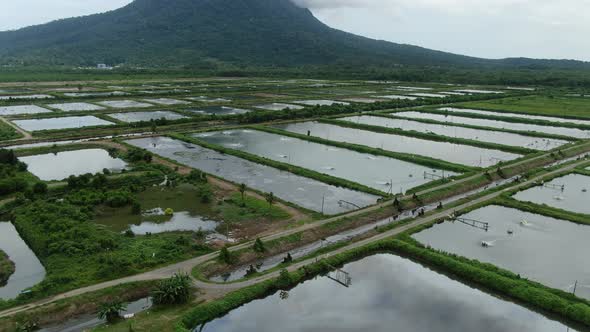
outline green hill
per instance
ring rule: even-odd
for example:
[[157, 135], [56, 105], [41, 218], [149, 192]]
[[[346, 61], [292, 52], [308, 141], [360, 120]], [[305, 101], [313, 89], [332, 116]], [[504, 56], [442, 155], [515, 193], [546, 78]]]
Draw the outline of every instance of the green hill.
[[400, 65], [480, 67], [522, 67], [531, 66], [572, 68], [590, 67], [588, 63], [573, 61], [559, 61], [520, 59], [488, 60], [435, 51], [419, 47], [374, 40], [332, 29], [315, 18], [309, 10], [298, 7], [289, 0], [137, 0], [125, 7], [105, 13], [82, 17], [66, 19], [14, 31], [0, 32], [0, 63], [20, 63], [56, 65], [94, 65], [98, 63], [169, 67], [186, 65], [208, 67], [219, 65], [277, 67], [292, 67], [308, 65], [377, 66], [395, 67]]

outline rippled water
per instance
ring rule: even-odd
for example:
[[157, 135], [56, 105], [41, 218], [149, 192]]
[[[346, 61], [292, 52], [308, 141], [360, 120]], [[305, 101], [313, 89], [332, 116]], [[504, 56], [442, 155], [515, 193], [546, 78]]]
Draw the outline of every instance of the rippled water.
[[17, 106], [10, 106], [0, 107], [0, 116], [22, 115], [27, 114], [32, 114], [51, 113], [51, 110], [46, 109], [35, 105], [21, 105]]
[[127, 123], [132, 123], [144, 121], [158, 120], [162, 119], [171, 120], [177, 120], [187, 118], [186, 116], [174, 112], [168, 111], [153, 111], [149, 112], [132, 112], [120, 113], [108, 114], [108, 116]]
[[[386, 157], [360, 153], [355, 151], [333, 147], [286, 136], [252, 130], [232, 130], [197, 134], [195, 136], [207, 142], [246, 152], [277, 161], [291, 164], [313, 170], [317, 172], [349, 180], [386, 192], [390, 191], [394, 193], [404, 192], [414, 187], [430, 182], [423, 174], [428, 173], [435, 173], [442, 176], [442, 171]], [[447, 171], [444, 176], [452, 176], [457, 174]]]
[[441, 111], [454, 112], [470, 113], [475, 114], [497, 116], [517, 118], [521, 118], [535, 120], [541, 120], [560, 123], [570, 123], [588, 125], [590, 126], [590, 120], [583, 120], [562, 118], [556, 117], [542, 116], [532, 115], [521, 113], [513, 113], [502, 111], [490, 111], [471, 109], [467, 109], [448, 107], [440, 108]]
[[[457, 221], [453, 222], [448, 221], [414, 235], [417, 240], [438, 249], [496, 265], [542, 283], [548, 286], [566, 291], [572, 291], [575, 280], [579, 281], [576, 295], [590, 299], [590, 258], [587, 254], [590, 244], [590, 226], [580, 225], [565, 221], [498, 206], [488, 206], [467, 214], [462, 217], [489, 222], [490, 228], [488, 232], [469, 226]], [[482, 241], [489, 243], [489, 247], [482, 247]], [[508, 234], [509, 230], [514, 231], [512, 235]]]
[[450, 123], [471, 125], [513, 130], [534, 132], [559, 135], [580, 138], [590, 138], [590, 131], [572, 128], [545, 126], [531, 124], [507, 122], [494, 120], [482, 119], [440, 114], [416, 112], [417, 111], [410, 111], [408, 112], [401, 112], [393, 113], [395, 116], [413, 119], [426, 119]]
[[72, 117], [51, 118], [41, 119], [17, 120], [13, 121], [14, 124], [27, 131], [54, 130], [80, 128], [85, 127], [114, 125], [114, 123], [92, 116], [76, 116]]
[[355, 116], [341, 119], [343, 120], [355, 123], [392, 128], [397, 128], [410, 131], [415, 131], [425, 133], [431, 133], [444, 136], [468, 139], [512, 146], [516, 146], [545, 151], [553, 149], [568, 143], [567, 141], [535, 137], [489, 130], [485, 130], [466, 128], [441, 124], [433, 124], [401, 119], [393, 119], [374, 116]]
[[496, 164], [502, 160], [512, 160], [521, 156], [519, 155], [496, 150], [485, 149], [471, 146], [432, 141], [410, 137], [380, 133], [315, 122], [304, 122], [281, 125], [276, 125], [272, 127], [305, 135], [309, 131], [311, 135], [325, 139], [356, 144], [397, 152], [420, 155], [469, 166], [486, 167]]
[[528, 201], [539, 204], [545, 204], [549, 206], [578, 213], [590, 214], [590, 176], [586, 176], [577, 174], [571, 174], [566, 176], [555, 179], [543, 185], [531, 188], [520, 192], [514, 195], [514, 198], [523, 201]]
[[164, 137], [151, 138], [132, 140], [126, 142], [132, 145], [146, 149], [154, 153], [208, 173], [226, 179], [235, 183], [245, 183], [248, 187], [265, 192], [272, 192], [277, 197], [296, 204], [308, 209], [329, 214], [335, 214], [374, 204], [378, 200], [377, 196], [330, 185], [311, 179], [299, 176], [270, 167], [252, 162], [233, 156], [219, 153], [194, 144], [190, 144]]

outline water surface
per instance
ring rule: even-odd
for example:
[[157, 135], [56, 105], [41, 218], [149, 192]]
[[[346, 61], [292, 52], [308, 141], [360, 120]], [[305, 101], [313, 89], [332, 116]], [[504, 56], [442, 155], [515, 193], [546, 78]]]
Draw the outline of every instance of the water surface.
[[302, 122], [273, 126], [276, 128], [305, 135], [309, 131], [311, 135], [325, 139], [362, 145], [392, 151], [425, 156], [468, 166], [482, 167], [486, 167], [494, 165], [503, 160], [511, 160], [521, 157], [518, 155], [496, 150], [485, 149], [471, 146], [433, 141], [398, 135], [386, 134], [351, 128], [341, 127], [336, 125], [313, 122]]
[[18, 106], [8, 106], [0, 107], [0, 116], [22, 115], [29, 114], [36, 114], [49, 113], [52, 111], [35, 105], [20, 105]]
[[0, 222], [0, 249], [8, 255], [10, 260], [15, 263], [15, 273], [11, 275], [6, 286], [0, 288], [0, 299], [6, 300], [15, 298], [23, 291], [41, 282], [45, 276], [45, 269], [37, 257], [20, 236], [13, 224], [8, 222]]
[[232, 311], [223, 317], [210, 322], [203, 327], [197, 327], [194, 331], [217, 332], [238, 331], [242, 332], [307, 331], [361, 331], [388, 332], [392, 331], [415, 332], [433, 332], [481, 331], [492, 332], [521, 331], [540, 332], [567, 332], [567, 327], [538, 313], [467, 286], [406, 259], [391, 255], [383, 254], [369, 257], [357, 262], [347, 264], [342, 268], [352, 276], [351, 288], [346, 288], [326, 277], [320, 277], [301, 284], [289, 292], [285, 300], [278, 293], [249, 303]]
[[[196, 137], [210, 143], [250, 153], [259, 156], [277, 161], [294, 165], [332, 176], [344, 179], [386, 192], [398, 193], [432, 181], [424, 177], [424, 173], [434, 173], [442, 176], [442, 171], [386, 157], [362, 153], [307, 141], [282, 135], [253, 130], [238, 129], [238, 130], [211, 132], [195, 134]], [[452, 176], [457, 174], [448, 172], [445, 176]]]
[[433, 124], [401, 119], [393, 119], [374, 116], [356, 116], [340, 119], [346, 121], [368, 125], [402, 129], [402, 130], [415, 131], [423, 133], [431, 133], [444, 136], [467, 139], [513, 146], [517, 146], [531, 149], [544, 151], [553, 149], [568, 143], [567, 141], [553, 139], [532, 137], [530, 136], [487, 130], [474, 129], [442, 124]]
[[232, 107], [222, 106], [208, 106], [204, 107], [200, 107], [193, 109], [189, 109], [185, 111], [192, 112], [197, 114], [212, 115], [217, 115], [221, 116], [226, 115], [232, 115], [245, 114], [251, 112], [250, 110], [241, 109]]
[[13, 123], [19, 127], [27, 131], [55, 130], [64, 129], [82, 128], [84, 127], [103, 126], [114, 125], [114, 123], [92, 116], [74, 116], [72, 117], [49, 118], [41, 119], [14, 120]]
[[[572, 292], [575, 281], [579, 281], [576, 295], [590, 299], [590, 257], [586, 254], [590, 246], [590, 227], [500, 206], [488, 206], [467, 214], [462, 217], [489, 222], [490, 228], [488, 232], [464, 224], [457, 221], [453, 222], [448, 221], [414, 235], [417, 240], [438, 249], [496, 265], [551, 287]], [[485, 241], [491, 246], [483, 247], [481, 241]], [[508, 234], [508, 230], [513, 230], [513, 235]]]
[[279, 103], [270, 103], [272, 104], [267, 104], [255, 106], [255, 108], [272, 111], [280, 111], [288, 109], [295, 110], [299, 110], [305, 108], [302, 106], [289, 104]]
[[43, 181], [63, 180], [72, 175], [76, 176], [88, 173], [94, 174], [97, 173], [102, 173], [105, 168], [113, 172], [117, 172], [125, 169], [127, 165], [123, 160], [111, 157], [106, 150], [98, 149], [87, 149], [85, 150], [78, 150], [21, 157], [18, 159], [28, 165], [28, 171]]
[[127, 143], [145, 149], [154, 153], [210, 174], [226, 179], [235, 183], [245, 183], [248, 187], [267, 193], [272, 192], [277, 197], [314, 211], [321, 212], [323, 207], [324, 214], [337, 214], [374, 204], [379, 197], [372, 195], [334, 186], [279, 170], [268, 166], [255, 163], [236, 157], [220, 153], [194, 144], [190, 144], [169, 138], [162, 137], [128, 140]]
[[419, 119], [425, 119], [457, 124], [462, 124], [495, 128], [534, 132], [567, 136], [578, 138], [590, 138], [590, 130], [583, 130], [574, 128], [570, 128], [538, 125], [521, 123], [515, 123], [502, 121], [483, 119], [465, 117], [449, 115], [429, 113], [425, 113], [413, 111], [407, 112], [398, 112], [391, 114], [399, 117]]
[[467, 109], [448, 107], [440, 108], [441, 111], [454, 112], [468, 113], [484, 115], [497, 116], [516, 118], [520, 118], [534, 120], [540, 120], [552, 122], [565, 123], [569, 123], [586, 125], [590, 126], [590, 120], [583, 120], [544, 116], [532, 115], [521, 113], [512, 113], [504, 111], [490, 111], [471, 109]]
[[79, 103], [70, 103], [54, 104], [50, 104], [46, 106], [65, 112], [82, 111], [98, 111], [103, 110], [106, 108], [100, 106], [88, 103], [81, 102]]
[[148, 112], [132, 112], [120, 113], [108, 114], [108, 116], [127, 123], [133, 123], [145, 121], [158, 120], [162, 119], [171, 120], [176, 120], [188, 118], [185, 116], [174, 112], [168, 111], [150, 111]]
[[519, 192], [513, 196], [515, 199], [532, 202], [538, 204], [545, 204], [549, 206], [573, 212], [586, 214], [590, 215], [590, 176], [586, 176], [578, 174], [572, 174], [557, 178], [543, 185], [534, 187], [524, 191]]

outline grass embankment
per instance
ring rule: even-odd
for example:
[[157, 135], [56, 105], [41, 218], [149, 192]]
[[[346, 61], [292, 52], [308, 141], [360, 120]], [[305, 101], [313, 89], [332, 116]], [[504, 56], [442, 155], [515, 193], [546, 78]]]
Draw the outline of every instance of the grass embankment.
[[577, 213], [551, 207], [547, 205], [536, 204], [531, 202], [520, 201], [507, 196], [503, 196], [496, 200], [495, 204], [535, 214], [537, 214], [561, 220], [565, 220], [580, 224], [590, 225], [590, 216], [588, 215]]
[[[451, 126], [461, 128], [467, 128], [472, 129], [489, 131], [502, 132], [516, 134], [524, 136], [545, 138], [562, 140], [567, 141], [578, 141], [579, 139], [567, 136], [562, 135], [552, 134], [542, 132], [522, 131], [504, 128], [490, 127], [474, 125], [462, 123], [451, 123], [438, 121], [429, 119], [415, 118], [407, 118], [394, 115], [400, 112], [386, 113], [376, 112], [374, 113], [369, 113], [370, 115], [374, 115], [392, 119], [407, 120], [428, 124], [442, 125], [447, 126]], [[427, 109], [423, 109], [424, 111]]]
[[[494, 143], [461, 138], [445, 136], [430, 133], [426, 133], [410, 130], [403, 130], [400, 128], [393, 128], [378, 126], [357, 123], [346, 121], [331, 119], [333, 120], [323, 120], [319, 122], [329, 123], [340, 126], [394, 135], [398, 135], [434, 141], [441, 142], [446, 142], [456, 144], [472, 146], [482, 148], [497, 150], [523, 155], [536, 152], [536, 150], [525, 148], [518, 146], [512, 146]], [[387, 118], [393, 118], [382, 114], [373, 114], [371, 115]]]
[[586, 119], [590, 120], [590, 100], [587, 98], [581, 98], [559, 97], [546, 95], [535, 95], [531, 96], [514, 97], [484, 101], [477, 101], [458, 104], [462, 107], [503, 112], [511, 112], [535, 115], [540, 115], [560, 117], [576, 119]]
[[10, 259], [4, 251], [0, 250], [0, 287], [4, 286], [7, 282], [10, 277], [15, 271], [15, 264]]
[[16, 131], [13, 127], [4, 122], [5, 121], [0, 120], [0, 141], [4, 141], [8, 140], [17, 139], [22, 137], [22, 135]]
[[[257, 262], [261, 259], [281, 254], [287, 255], [288, 252], [292, 250], [322, 239], [334, 234], [357, 228], [362, 226], [391, 216], [396, 211], [392, 206], [352, 217], [343, 217], [319, 227], [306, 230], [295, 233], [279, 238], [264, 242], [265, 252], [256, 252], [253, 247], [244, 248], [231, 253], [232, 259], [230, 264], [214, 259], [196, 267], [193, 270], [193, 276], [201, 280], [206, 281], [209, 277], [231, 271], [239, 267]], [[248, 278], [258, 276], [253, 275]]]
[[462, 112], [451, 112], [442, 110], [434, 109], [423, 109], [419, 112], [433, 113], [431, 114], [449, 115], [468, 118], [492, 120], [505, 122], [512, 123], [518, 123], [552, 127], [571, 128], [573, 129], [590, 130], [590, 125], [579, 124], [575, 123], [569, 123], [549, 121], [545, 120], [533, 119], [522, 117], [507, 117], [500, 114], [496, 116], [497, 115], [491, 115], [475, 113], [469, 113], [468, 111]]
[[301, 176], [313, 179], [332, 185], [353, 190], [364, 192], [378, 196], [383, 197], [387, 196], [387, 194], [379, 190], [372, 188], [340, 178], [335, 177], [317, 172], [311, 170], [261, 157], [248, 153], [237, 150], [227, 148], [206, 142], [190, 136], [179, 134], [169, 134], [170, 137], [207, 148], [221, 153], [231, 155], [256, 163], [265, 165]]
[[484, 289], [500, 294], [538, 309], [558, 315], [571, 321], [590, 326], [590, 303], [565, 292], [549, 288], [540, 284], [522, 278], [518, 275], [491, 265], [428, 249], [416, 242], [406, 235], [394, 239], [390, 239], [377, 242], [323, 259], [319, 262], [289, 273], [289, 278], [279, 278], [263, 282], [231, 293], [221, 299], [200, 305], [186, 313], [178, 323], [175, 331], [186, 331], [219, 317], [240, 306], [252, 301], [266, 296], [282, 289], [288, 289], [308, 279], [331, 270], [331, 266], [340, 266], [347, 263], [376, 253], [391, 252], [405, 256], [441, 270], [462, 281], [474, 284]]
[[113, 287], [63, 300], [58, 301], [48, 305], [25, 311], [9, 317], [4, 318], [0, 318], [0, 332], [13, 332], [18, 331], [17, 324], [21, 326], [26, 325], [35, 325], [43, 327], [49, 325], [58, 324], [81, 315], [94, 314], [99, 310], [99, 304], [107, 302], [114, 299], [119, 299], [124, 302], [132, 302], [148, 296], [150, 291], [157, 282], [149, 281], [147, 282], [139, 282], [129, 283]]
[[[337, 141], [329, 140], [313, 136], [309, 136], [282, 130], [270, 127], [260, 126], [252, 126], [254, 129], [280, 135], [287, 136], [326, 145], [334, 146], [355, 151], [362, 153], [370, 154], [392, 158], [405, 161], [424, 166], [461, 173], [466, 173], [477, 169], [471, 167], [423, 156], [396, 152], [375, 148], [368, 147], [368, 146]], [[326, 120], [328, 124], [331, 120]]]

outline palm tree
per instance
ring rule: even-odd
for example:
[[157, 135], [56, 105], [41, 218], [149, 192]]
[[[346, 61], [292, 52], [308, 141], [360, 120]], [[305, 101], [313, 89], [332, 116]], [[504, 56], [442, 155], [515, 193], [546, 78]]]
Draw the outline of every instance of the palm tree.
[[185, 274], [177, 274], [170, 278], [162, 281], [161, 281], [152, 292], [153, 303], [157, 305], [178, 304], [186, 303], [190, 299], [191, 291], [191, 281], [189, 276]]
[[99, 306], [98, 318], [102, 320], [106, 320], [107, 322], [111, 323], [117, 320], [121, 317], [120, 314], [122, 311], [126, 310], [126, 304], [116, 298], [115, 300], [103, 303]]

